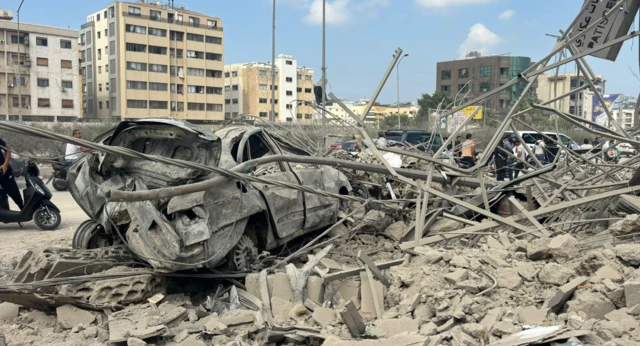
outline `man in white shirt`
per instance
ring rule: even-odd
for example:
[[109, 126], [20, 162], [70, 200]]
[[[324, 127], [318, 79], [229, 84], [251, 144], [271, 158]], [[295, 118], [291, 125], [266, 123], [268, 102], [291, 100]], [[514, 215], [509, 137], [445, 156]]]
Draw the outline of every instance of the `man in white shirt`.
[[514, 180], [518, 177], [519, 173], [524, 170], [527, 154], [523, 144], [517, 139], [515, 141], [515, 145], [513, 149], [514, 154], [516, 162], [515, 167]]
[[534, 153], [536, 157], [542, 164], [546, 164], [547, 162], [545, 150], [546, 146], [543, 140], [541, 139], [539, 140], [538, 140], [534, 146]]
[[580, 147], [580, 149], [589, 150], [593, 149], [593, 145], [589, 143], [589, 139], [585, 138], [583, 141], [583, 143]]
[[386, 148], [388, 145], [388, 140], [386, 139], [385, 132], [381, 131], [379, 133], [379, 138], [378, 138], [376, 143], [376, 147], [381, 148]]
[[[65, 154], [65, 158], [68, 163], [72, 163], [79, 159], [80, 158], [82, 153], [88, 149], [71, 143], [67, 143], [66, 148]], [[81, 138], [81, 134], [80, 130], [76, 129], [73, 132], [73, 137], [76, 138], [80, 139]]]

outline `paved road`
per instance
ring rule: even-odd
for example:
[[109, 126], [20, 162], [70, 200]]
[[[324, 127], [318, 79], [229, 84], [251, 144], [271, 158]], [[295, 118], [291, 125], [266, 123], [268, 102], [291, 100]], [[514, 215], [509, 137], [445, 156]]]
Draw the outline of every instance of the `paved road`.
[[[59, 192], [50, 187], [53, 194], [52, 202], [58, 206], [61, 211], [61, 215], [62, 221], [60, 227], [54, 231], [41, 231], [33, 222], [25, 223], [22, 228], [17, 224], [4, 224], [0, 223], [0, 271], [12, 267], [27, 251], [45, 247], [71, 247], [71, 240], [77, 226], [89, 217], [82, 211], [68, 192]], [[18, 184], [21, 190], [24, 189], [24, 180], [19, 179]], [[11, 208], [16, 211], [17, 208], [10, 199]]]

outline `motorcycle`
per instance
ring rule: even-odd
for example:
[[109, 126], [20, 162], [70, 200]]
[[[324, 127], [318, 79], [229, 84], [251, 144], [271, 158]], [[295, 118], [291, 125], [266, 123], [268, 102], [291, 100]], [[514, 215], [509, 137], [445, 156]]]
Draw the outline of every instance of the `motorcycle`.
[[56, 161], [52, 163], [53, 173], [46, 182], [47, 186], [51, 181], [53, 181], [52, 185], [55, 190], [60, 191], [68, 191], [67, 178], [67, 172], [70, 165], [68, 162], [62, 161]]
[[23, 198], [25, 202], [24, 208], [20, 211], [12, 211], [9, 207], [8, 195], [0, 188], [0, 222], [7, 224], [10, 223], [18, 223], [22, 228], [22, 223], [33, 220], [37, 227], [43, 230], [54, 230], [60, 225], [61, 221], [60, 209], [51, 202], [52, 194], [50, 191], [39, 177], [39, 169], [35, 163], [29, 163], [24, 176], [25, 178], [26, 187], [23, 191]]

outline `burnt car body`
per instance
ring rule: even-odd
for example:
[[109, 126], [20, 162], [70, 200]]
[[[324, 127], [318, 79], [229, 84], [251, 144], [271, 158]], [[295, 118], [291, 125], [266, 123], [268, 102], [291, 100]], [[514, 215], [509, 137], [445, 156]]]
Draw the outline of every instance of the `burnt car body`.
[[[246, 270], [260, 250], [270, 250], [306, 233], [324, 228], [336, 222], [340, 204], [338, 200], [279, 186], [249, 183], [229, 178], [224, 183], [201, 192], [153, 201], [112, 203], [106, 197], [111, 190], [148, 190], [182, 185], [206, 180], [219, 175], [195, 169], [167, 165], [143, 159], [133, 159], [107, 153], [88, 155], [71, 166], [68, 175], [69, 189], [75, 200], [95, 223], [96, 227], [81, 225], [76, 232], [84, 231], [91, 233], [92, 241], [85, 241], [83, 246], [78, 246], [74, 235], [74, 247], [92, 248], [126, 241], [135, 254], [159, 270], [173, 271], [218, 266], [227, 260], [233, 269]], [[263, 129], [244, 125], [234, 125], [221, 129], [213, 135], [181, 122], [170, 120], [142, 120], [138, 121], [124, 121], [111, 133], [104, 136], [101, 143], [111, 146], [119, 146], [141, 153], [184, 160], [208, 166], [230, 169], [243, 162], [269, 155], [299, 155], [304, 152]], [[251, 174], [281, 182], [307, 186], [317, 190], [346, 194], [350, 193], [351, 187], [346, 177], [336, 169], [311, 165], [305, 166], [277, 162], [254, 168]], [[99, 237], [103, 242], [94, 242]]]

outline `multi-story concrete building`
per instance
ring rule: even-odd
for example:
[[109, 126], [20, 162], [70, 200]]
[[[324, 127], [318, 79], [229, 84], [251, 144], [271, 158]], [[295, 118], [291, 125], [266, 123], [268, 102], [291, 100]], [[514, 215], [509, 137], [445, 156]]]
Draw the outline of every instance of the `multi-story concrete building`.
[[[81, 86], [77, 83], [79, 72], [77, 37], [79, 31], [38, 25], [21, 23], [19, 37], [17, 22], [0, 21], [0, 115], [13, 119], [40, 121], [73, 121], [80, 115], [79, 95]], [[21, 103], [18, 97], [21, 93]]]
[[123, 119], [157, 117], [170, 117], [197, 122], [215, 122], [224, 120], [223, 69], [223, 36], [222, 23], [220, 19], [181, 8], [174, 8], [156, 3], [139, 2], [113, 2], [104, 9], [87, 16], [87, 23], [81, 27], [80, 38], [82, 45], [84, 86], [84, 116], [90, 118], [118, 118]]
[[[548, 101], [567, 93], [588, 83], [583, 76], [579, 76], [575, 73], [564, 73], [557, 76], [554, 74], [543, 74], [538, 77], [536, 93], [538, 98], [542, 101]], [[592, 94], [585, 91], [580, 91], [568, 97], [553, 103], [549, 106], [556, 108], [561, 111], [585, 118], [590, 111], [587, 107], [584, 102], [586, 96], [591, 97]], [[597, 75], [594, 83], [600, 90], [604, 95], [606, 82], [603, 76]]]
[[[268, 120], [271, 109], [271, 90], [272, 81], [271, 72], [271, 63], [255, 62], [248, 63], [225, 65], [224, 69], [225, 81], [225, 117], [230, 118], [242, 114], [251, 115]], [[276, 76], [275, 81], [275, 119], [279, 122], [291, 122], [296, 121], [305, 123], [314, 122], [314, 110], [309, 104], [314, 101], [313, 85], [314, 77], [314, 69], [305, 67], [300, 67], [293, 56], [280, 54], [275, 61]]]
[[[461, 99], [465, 98], [469, 100], [502, 86], [531, 66], [531, 59], [527, 57], [497, 55], [484, 57], [475, 56], [464, 59], [437, 63], [436, 90], [448, 94], [454, 99]], [[518, 83], [510, 88], [488, 99], [483, 106], [494, 109], [499, 113], [507, 113], [511, 101], [523, 94], [525, 83]]]
[[[366, 123], [372, 124], [376, 124], [385, 119], [385, 117], [398, 114], [398, 107], [396, 103], [392, 104], [386, 105], [377, 104], [373, 106], [365, 120]], [[333, 115], [328, 115], [328, 120], [337, 124], [339, 123], [356, 124], [356, 121], [341, 107], [337, 103], [329, 102], [327, 104], [327, 111]], [[341, 99], [342, 103], [352, 112], [360, 118], [363, 114], [369, 101], [368, 99], [361, 99], [356, 102], [348, 99]], [[414, 102], [400, 102], [400, 115], [407, 115], [410, 119], [416, 116], [419, 110], [419, 108]], [[316, 113], [316, 118], [321, 117], [321, 111], [317, 110]]]

